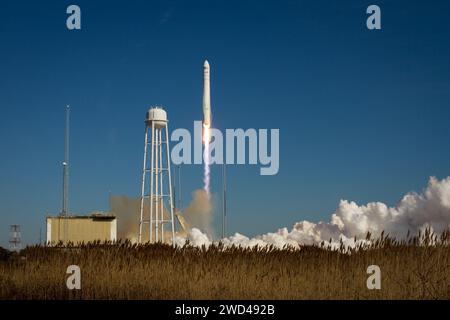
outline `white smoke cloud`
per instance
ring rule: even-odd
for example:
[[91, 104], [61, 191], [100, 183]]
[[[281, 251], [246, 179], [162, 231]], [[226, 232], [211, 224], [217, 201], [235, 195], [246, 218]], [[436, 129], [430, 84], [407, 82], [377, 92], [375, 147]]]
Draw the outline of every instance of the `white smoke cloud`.
[[189, 231], [187, 240], [188, 239], [191, 245], [196, 246], [200, 246], [205, 245], [207, 248], [211, 243], [211, 242], [207, 235], [203, 233], [198, 229], [197, 228], [193, 228]]
[[[283, 228], [274, 233], [269, 233], [250, 238], [238, 233], [230, 237], [220, 240], [225, 246], [237, 245], [243, 247], [248, 247], [273, 245], [278, 248], [282, 248], [286, 245], [296, 248], [303, 244], [317, 244], [324, 242], [334, 247], [338, 247], [341, 240], [345, 246], [353, 246], [364, 241], [367, 232], [371, 232], [373, 237], [379, 236], [382, 231], [398, 239], [405, 239], [409, 230], [411, 235], [417, 235], [420, 230], [430, 228], [437, 234], [450, 227], [450, 176], [440, 181], [431, 176], [427, 187], [423, 193], [407, 193], [395, 207], [389, 207], [381, 202], [373, 202], [359, 206], [354, 201], [341, 200], [337, 209], [332, 215], [329, 222], [321, 222], [315, 223], [307, 221], [302, 221], [295, 223], [292, 229]], [[213, 242], [197, 228], [191, 228], [188, 233], [187, 238], [192, 245], [207, 247]], [[178, 238], [178, 244], [183, 244], [185, 240]]]

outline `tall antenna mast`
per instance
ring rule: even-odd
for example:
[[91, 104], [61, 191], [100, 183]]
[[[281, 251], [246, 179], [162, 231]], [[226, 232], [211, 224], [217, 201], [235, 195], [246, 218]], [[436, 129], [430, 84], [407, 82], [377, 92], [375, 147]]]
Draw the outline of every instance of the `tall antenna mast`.
[[181, 167], [182, 166], [178, 165], [178, 208], [181, 212], [182, 208], [182, 196], [181, 179]]
[[226, 165], [225, 160], [222, 166], [222, 174], [223, 190], [222, 209], [222, 238], [225, 238], [227, 234], [226, 229], [226, 215], [227, 211], [226, 188], [227, 181], [226, 183]]
[[70, 107], [71, 106], [67, 105], [66, 110], [65, 136], [65, 148], [64, 152], [63, 173], [63, 189], [62, 208], [61, 215], [66, 217], [69, 213], [69, 193], [68, 195], [69, 189], [69, 140], [70, 126], [69, 128], [70, 122]]

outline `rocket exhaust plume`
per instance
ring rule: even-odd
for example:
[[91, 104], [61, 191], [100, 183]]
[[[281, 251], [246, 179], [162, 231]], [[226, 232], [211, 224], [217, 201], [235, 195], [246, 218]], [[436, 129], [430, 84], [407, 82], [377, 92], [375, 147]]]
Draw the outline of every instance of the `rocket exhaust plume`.
[[204, 131], [203, 135], [205, 147], [204, 148], [204, 189], [208, 196], [210, 192], [210, 170], [209, 165], [210, 159], [209, 154], [210, 156], [209, 147], [210, 137], [209, 128], [205, 126], [204, 127]]
[[209, 146], [210, 142], [210, 133], [209, 129], [211, 125], [211, 115], [210, 92], [210, 68], [209, 64], [207, 60], [205, 60], [203, 68], [204, 70], [203, 105], [203, 141], [205, 146], [204, 149], [203, 159], [204, 161], [204, 190], [209, 197], [210, 189], [210, 170], [209, 166], [210, 158]]

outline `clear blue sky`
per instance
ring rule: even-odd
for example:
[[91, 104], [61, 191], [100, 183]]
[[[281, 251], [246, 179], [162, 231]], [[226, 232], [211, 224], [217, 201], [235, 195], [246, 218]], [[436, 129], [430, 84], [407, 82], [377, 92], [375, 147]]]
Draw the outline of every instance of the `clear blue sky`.
[[[229, 201], [229, 231], [251, 235], [275, 230], [301, 220], [328, 220], [341, 198], [359, 202], [381, 201], [393, 206], [405, 192], [424, 189], [430, 174], [442, 178], [450, 175], [450, 2], [445, 1], [162, 1], [18, 1], [0, 2], [0, 246], [7, 246], [9, 224], [21, 224], [24, 243], [37, 242], [40, 228], [45, 236], [45, 215], [60, 212], [61, 200], [64, 118], [65, 104], [72, 105], [70, 205], [72, 211], [78, 213], [108, 209], [108, 193], [139, 196], [143, 146], [143, 121], [147, 108], [153, 104], [163, 104], [168, 111], [171, 127], [192, 128], [192, 121], [201, 119], [202, 79], [202, 62], [206, 57], [211, 63], [214, 125], [219, 128], [280, 128], [280, 170], [277, 176], [260, 176], [258, 166], [230, 166], [228, 171]], [[202, 187], [202, 166], [183, 167], [183, 186], [185, 206], [192, 191]], [[382, 11], [382, 31], [367, 31], [365, 10], [369, 4], [378, 4]], [[66, 30], [66, 9], [69, 4], [79, 4], [82, 14], [82, 31]], [[220, 168], [213, 168], [213, 192], [220, 192]]]

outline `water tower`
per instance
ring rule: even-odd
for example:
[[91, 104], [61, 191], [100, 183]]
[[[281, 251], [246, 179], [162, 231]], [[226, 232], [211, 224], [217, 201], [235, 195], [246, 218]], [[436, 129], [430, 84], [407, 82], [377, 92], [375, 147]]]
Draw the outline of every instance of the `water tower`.
[[[138, 242], [143, 243], [145, 233], [150, 242], [170, 242], [175, 246], [174, 213], [174, 207], [172, 193], [169, 145], [168, 122], [166, 111], [160, 107], [151, 107], [146, 115], [145, 124], [145, 135], [144, 156], [142, 177], [139, 231]], [[150, 158], [149, 155], [149, 146], [150, 148]]]

